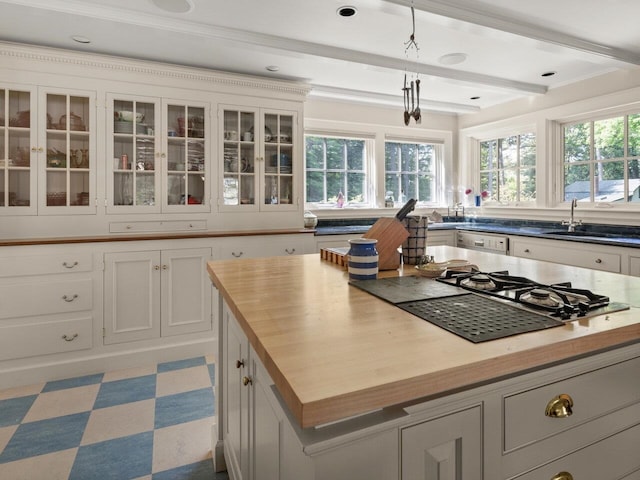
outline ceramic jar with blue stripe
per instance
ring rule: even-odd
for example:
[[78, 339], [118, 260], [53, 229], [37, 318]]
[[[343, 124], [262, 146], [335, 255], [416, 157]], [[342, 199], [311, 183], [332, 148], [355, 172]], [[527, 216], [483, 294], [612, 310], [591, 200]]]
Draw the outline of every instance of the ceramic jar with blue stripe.
[[349, 240], [350, 245], [350, 249], [348, 253], [348, 264], [349, 280], [372, 280], [377, 278], [378, 270], [378, 252], [376, 248], [377, 239], [356, 238]]

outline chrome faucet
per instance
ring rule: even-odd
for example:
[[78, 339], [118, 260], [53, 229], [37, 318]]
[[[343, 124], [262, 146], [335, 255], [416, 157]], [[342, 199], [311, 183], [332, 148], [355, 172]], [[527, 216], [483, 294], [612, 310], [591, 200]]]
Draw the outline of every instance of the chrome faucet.
[[568, 232], [575, 232], [575, 227], [578, 225], [582, 225], [582, 221], [581, 220], [577, 221], [574, 220], [574, 211], [576, 207], [577, 209], [577, 200], [578, 199], [574, 198], [571, 203], [570, 217], [570, 221], [562, 221], [562, 225], [567, 225], [568, 227]]

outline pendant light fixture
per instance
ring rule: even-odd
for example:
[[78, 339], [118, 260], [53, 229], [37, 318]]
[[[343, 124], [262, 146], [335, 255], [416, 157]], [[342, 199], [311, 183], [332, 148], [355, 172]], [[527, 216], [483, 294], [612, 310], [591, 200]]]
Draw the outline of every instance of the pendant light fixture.
[[419, 47], [416, 41], [415, 32], [415, 10], [412, 2], [411, 8], [412, 24], [412, 31], [407, 42], [405, 42], [405, 53], [407, 60], [407, 65], [405, 68], [403, 89], [404, 107], [404, 124], [408, 126], [412, 117], [418, 125], [421, 123], [421, 113], [419, 105], [420, 101], [420, 82], [419, 75], [416, 67], [416, 72], [410, 74], [409, 81], [407, 77], [411, 59], [410, 57], [414, 55], [415, 57], [414, 63], [417, 65], [419, 58]]

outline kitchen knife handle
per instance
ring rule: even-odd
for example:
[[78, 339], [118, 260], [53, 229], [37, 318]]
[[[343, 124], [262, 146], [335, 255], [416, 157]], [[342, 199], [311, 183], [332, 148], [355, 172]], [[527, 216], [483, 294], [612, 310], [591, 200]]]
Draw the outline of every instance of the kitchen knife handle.
[[399, 211], [396, 215], [396, 219], [400, 221], [402, 221], [410, 212], [414, 210], [417, 200], [413, 199], [410, 199]]

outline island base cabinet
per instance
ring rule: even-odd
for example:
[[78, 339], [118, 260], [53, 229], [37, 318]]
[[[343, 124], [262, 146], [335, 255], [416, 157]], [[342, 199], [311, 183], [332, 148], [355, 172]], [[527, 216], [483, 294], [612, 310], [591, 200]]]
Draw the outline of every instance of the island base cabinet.
[[401, 434], [402, 444], [402, 480], [413, 480], [417, 479], [432, 480], [482, 480], [482, 429], [481, 410], [479, 406], [473, 408], [435, 419], [403, 429]]

